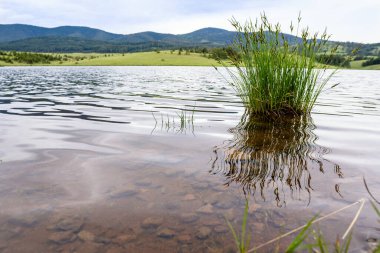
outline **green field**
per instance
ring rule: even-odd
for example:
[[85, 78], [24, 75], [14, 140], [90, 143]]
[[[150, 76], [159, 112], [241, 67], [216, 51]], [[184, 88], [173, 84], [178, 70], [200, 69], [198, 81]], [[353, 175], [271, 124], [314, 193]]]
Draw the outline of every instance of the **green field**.
[[353, 61], [349, 64], [351, 64], [351, 68], [354, 69], [372, 70], [380, 70], [380, 64], [374, 65], [372, 65], [364, 67], [361, 65], [364, 61], [365, 60], [361, 60], [359, 61]]
[[196, 53], [185, 54], [184, 51], [180, 56], [177, 51], [173, 52], [168, 51], [154, 52], [149, 52], [117, 54], [82, 53], [58, 54], [67, 58], [62, 61], [53, 61], [48, 64], [30, 64], [15, 62], [11, 64], [6, 62], [0, 61], [0, 66], [50, 66], [48, 65], [55, 66], [220, 66], [220, 64], [215, 60]]
[[[154, 52], [124, 53], [126, 54], [117, 53], [113, 54], [89, 53], [79, 53], [57, 54], [52, 54], [50, 55], [61, 56], [65, 59], [61, 61], [52, 61], [49, 63], [38, 63], [32, 64], [22, 63], [15, 61], [13, 63], [5, 62], [0, 60], [0, 66], [220, 66], [222, 65], [215, 60], [198, 53], [193, 53], [187, 54], [184, 52], [180, 55], [178, 54], [178, 50], [172, 52], [168, 51]], [[363, 60], [359, 61], [351, 61], [351, 69], [380, 70], [380, 64], [363, 67], [361, 65]]]

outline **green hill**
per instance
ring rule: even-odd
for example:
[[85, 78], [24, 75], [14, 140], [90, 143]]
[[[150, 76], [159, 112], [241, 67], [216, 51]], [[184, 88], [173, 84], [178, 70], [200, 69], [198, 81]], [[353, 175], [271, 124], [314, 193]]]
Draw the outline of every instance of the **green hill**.
[[[29, 25], [17, 24], [10, 25], [0, 25], [0, 50], [9, 51], [43, 52], [58, 53], [68, 53], [77, 52], [88, 53], [92, 52], [105, 53], [114, 53], [137, 52], [160, 50], [167, 50], [183, 48], [196, 48], [200, 49], [209, 48], [223, 47], [230, 44], [236, 36], [236, 32], [211, 27], [200, 29], [190, 33], [177, 35], [168, 33], [144, 32], [125, 35], [112, 33], [97, 29], [79, 26], [64, 26], [53, 28], [47, 28]], [[337, 54], [343, 56], [352, 55], [352, 51], [357, 50], [357, 60], [369, 59], [380, 56], [380, 43], [371, 44], [367, 44], [351, 42], [343, 42], [331, 41], [325, 49], [330, 50], [338, 45], [338, 49]], [[284, 34], [286, 40], [292, 43], [299, 43], [301, 39], [292, 35]]]

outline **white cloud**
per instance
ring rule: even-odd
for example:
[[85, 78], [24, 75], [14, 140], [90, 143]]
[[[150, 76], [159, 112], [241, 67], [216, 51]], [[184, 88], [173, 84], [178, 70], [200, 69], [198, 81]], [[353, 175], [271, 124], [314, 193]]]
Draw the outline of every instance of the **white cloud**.
[[288, 26], [291, 20], [295, 20], [300, 10], [302, 12], [303, 23], [308, 25], [313, 31], [322, 31], [326, 26], [335, 40], [366, 42], [380, 42], [380, 31], [376, 26], [380, 21], [380, 0], [374, 0], [321, 0], [259, 0], [211, 1], [191, 0], [183, 1], [177, 0], [74, 0], [0, 0], [0, 14], [2, 18], [2, 23], [24, 23], [50, 27], [65, 25], [78, 25], [94, 27], [117, 33], [130, 33], [150, 30], [159, 32], [182, 33], [188, 32], [205, 27], [217, 27], [231, 29], [228, 19], [234, 16], [240, 20], [257, 17], [263, 10], [275, 22], [280, 22], [284, 28]]

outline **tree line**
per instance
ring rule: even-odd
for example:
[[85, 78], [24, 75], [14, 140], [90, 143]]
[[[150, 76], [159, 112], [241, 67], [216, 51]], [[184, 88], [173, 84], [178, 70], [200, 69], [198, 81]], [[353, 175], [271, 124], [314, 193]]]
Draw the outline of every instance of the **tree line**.
[[376, 57], [376, 58], [369, 59], [363, 62], [362, 65], [363, 67], [368, 66], [379, 64], [380, 64], [380, 57]]
[[39, 63], [44, 64], [48, 64], [52, 62], [53, 61], [62, 61], [62, 56], [49, 54], [36, 53], [24, 52], [19, 52], [15, 51], [9, 52], [0, 51], [0, 61], [3, 61], [7, 63], [20, 62], [18, 63], [34, 64]]

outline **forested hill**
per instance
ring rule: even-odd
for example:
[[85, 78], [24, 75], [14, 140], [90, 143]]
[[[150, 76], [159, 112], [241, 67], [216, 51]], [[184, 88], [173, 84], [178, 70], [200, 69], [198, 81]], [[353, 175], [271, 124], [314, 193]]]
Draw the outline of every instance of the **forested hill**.
[[[0, 50], [11, 51], [52, 52], [96, 52], [107, 53], [149, 51], [156, 50], [186, 48], [192, 48], [196, 47], [201, 48], [205, 47], [207, 48], [222, 47], [231, 43], [236, 35], [235, 32], [217, 28], [204, 28], [190, 33], [177, 35], [173, 34], [150, 32], [144, 32], [125, 35], [112, 33], [97, 29], [79, 26], [64, 26], [53, 28], [48, 28], [29, 25], [17, 24], [11, 24], [9, 25], [0, 25]], [[359, 54], [364, 55], [378, 55], [380, 52], [380, 43], [376, 44], [345, 43], [340, 43], [342, 53], [348, 53], [356, 48], [360, 48]], [[284, 35], [287, 39], [295, 42], [300, 39], [290, 35]], [[339, 42], [332, 42], [334, 44]]]
[[218, 28], [205, 28], [190, 33], [178, 35], [152, 32], [144, 32], [126, 35], [110, 33], [97, 29], [75, 26], [65, 26], [54, 28], [47, 28], [28, 25], [14, 24], [16, 25], [0, 25], [0, 50], [32, 51], [37, 52], [117, 52], [144, 51], [158, 49], [167, 49], [185, 47], [219, 47], [231, 43], [236, 33]]

